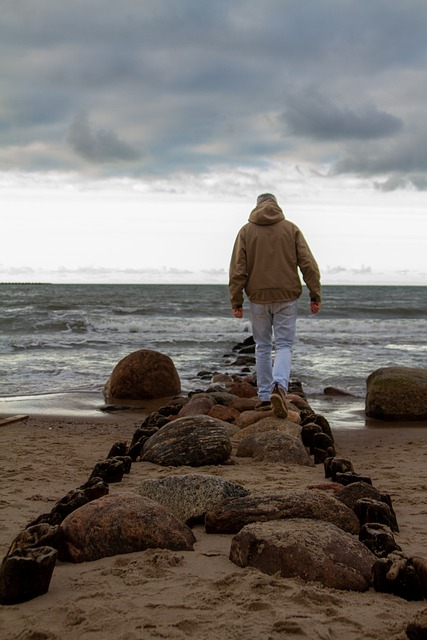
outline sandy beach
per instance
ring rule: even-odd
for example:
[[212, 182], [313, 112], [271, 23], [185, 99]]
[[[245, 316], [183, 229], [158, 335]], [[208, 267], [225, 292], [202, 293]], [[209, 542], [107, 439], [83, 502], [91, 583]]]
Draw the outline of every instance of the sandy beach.
[[[377, 593], [372, 589], [364, 593], [338, 591], [300, 580], [269, 576], [251, 568], [241, 569], [228, 559], [232, 536], [207, 534], [200, 524], [193, 529], [197, 540], [193, 551], [149, 550], [76, 565], [57, 562], [48, 593], [25, 603], [0, 607], [0, 636], [6, 640], [102, 639], [127, 640], [159, 638], [254, 639], [295, 638], [404, 640], [406, 626], [416, 613], [426, 608], [426, 602], [408, 602], [395, 596]], [[55, 502], [87, 479], [95, 464], [106, 457], [112, 444], [119, 440], [129, 441], [146, 414], [142, 410], [108, 414], [92, 411], [64, 415], [48, 415], [38, 412], [24, 420], [0, 427], [1, 495], [0, 553], [3, 558], [15, 536], [35, 517], [50, 510]], [[366, 424], [359, 414], [358, 428], [338, 428], [331, 422], [338, 454], [350, 458], [358, 473], [369, 475], [377, 488], [391, 496], [400, 528], [395, 537], [405, 554], [427, 557], [427, 424]], [[244, 458], [233, 458], [237, 464], [197, 468], [197, 472], [214, 474], [240, 483], [255, 494], [304, 487], [325, 481], [323, 466], [307, 467], [260, 463]], [[137, 461], [121, 483], [110, 485], [110, 494], [131, 491], [142, 479], [194, 472], [190, 467], [170, 468]]]

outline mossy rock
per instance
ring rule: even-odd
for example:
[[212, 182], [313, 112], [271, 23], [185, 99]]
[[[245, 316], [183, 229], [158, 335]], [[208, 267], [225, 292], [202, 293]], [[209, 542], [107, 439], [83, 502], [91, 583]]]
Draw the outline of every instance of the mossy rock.
[[382, 420], [397, 420], [402, 421], [427, 420], [427, 369], [419, 368], [389, 367], [376, 370], [367, 378], [367, 388], [365, 412], [367, 416]]

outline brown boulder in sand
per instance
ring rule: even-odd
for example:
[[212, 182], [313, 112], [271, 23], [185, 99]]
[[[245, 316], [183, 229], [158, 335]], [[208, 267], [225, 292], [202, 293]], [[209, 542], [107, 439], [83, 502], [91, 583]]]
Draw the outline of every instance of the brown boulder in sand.
[[207, 533], [236, 533], [249, 523], [296, 518], [306, 518], [311, 520], [321, 520], [333, 523], [343, 530], [356, 535], [359, 533], [359, 522], [354, 512], [333, 497], [321, 491], [313, 490], [292, 490], [280, 494], [255, 496], [251, 495], [244, 497], [227, 499], [215, 508], [207, 512], [205, 518], [205, 526]]
[[279, 573], [283, 577], [299, 577], [306, 581], [316, 581], [327, 587], [342, 590], [367, 591], [370, 587], [372, 566], [377, 558], [353, 536], [330, 523], [303, 519], [284, 520], [250, 524], [244, 527], [232, 540], [230, 555], [230, 560], [241, 567], [252, 566], [269, 575]]
[[266, 431], [261, 433], [246, 436], [239, 444], [236, 453], [237, 457], [252, 457], [255, 462], [265, 461], [286, 464], [290, 464], [310, 466], [315, 466], [302, 443], [301, 439], [280, 431]]
[[386, 367], [375, 371], [367, 378], [366, 408], [365, 406], [366, 415], [377, 419], [407, 421], [427, 419], [427, 369], [420, 368]]
[[196, 467], [206, 465], [219, 465], [229, 459], [232, 449], [232, 445], [228, 432], [229, 424], [206, 415], [194, 415], [180, 418], [162, 427], [144, 443], [141, 460], [165, 466], [178, 466], [187, 465]]
[[114, 369], [104, 389], [104, 394], [107, 398], [128, 399], [153, 399], [179, 394], [181, 386], [179, 376], [172, 360], [168, 356], [153, 350], [141, 349], [130, 354], [121, 360]]
[[190, 528], [161, 505], [154, 501], [133, 493], [124, 493], [113, 495], [107, 495], [87, 504], [70, 514], [62, 523], [64, 539], [59, 558], [63, 561], [68, 561], [76, 563], [95, 560], [106, 557], [140, 551], [150, 548], [165, 548], [173, 550], [192, 550], [195, 538]]

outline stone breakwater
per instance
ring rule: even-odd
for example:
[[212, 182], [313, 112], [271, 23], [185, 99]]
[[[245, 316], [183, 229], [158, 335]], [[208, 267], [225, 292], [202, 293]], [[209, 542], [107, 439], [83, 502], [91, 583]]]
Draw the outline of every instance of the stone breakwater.
[[[130, 443], [119, 440], [113, 443], [104, 460], [95, 464], [89, 478], [54, 505], [51, 512], [42, 514], [17, 535], [2, 563], [0, 581], [1, 604], [21, 602], [47, 592], [56, 559], [71, 562], [85, 562], [108, 556], [153, 548], [179, 549], [190, 553], [195, 539], [192, 529], [193, 523], [203, 522], [208, 534], [230, 535], [230, 560], [239, 567], [252, 566], [267, 574], [278, 573], [285, 578], [297, 577], [333, 588], [364, 591], [370, 588], [410, 600], [421, 600], [427, 596], [426, 559], [406, 556], [394, 538], [399, 528], [390, 497], [374, 486], [369, 477], [358, 474], [351, 461], [336, 452], [332, 428], [325, 417], [313, 412], [299, 382], [292, 383], [287, 399], [288, 418], [277, 418], [272, 411], [256, 412], [257, 394], [255, 380], [250, 373], [239, 375], [213, 374], [207, 388], [185, 395], [177, 395], [148, 416], [136, 430]], [[288, 465], [323, 465], [326, 482], [298, 490], [252, 494], [243, 486], [204, 472], [204, 466], [238, 465], [241, 458]], [[126, 491], [126, 478], [134, 466], [150, 463], [165, 467], [182, 468], [182, 474], [141, 483], [135, 492]], [[109, 496], [110, 483], [124, 483], [124, 493]]]

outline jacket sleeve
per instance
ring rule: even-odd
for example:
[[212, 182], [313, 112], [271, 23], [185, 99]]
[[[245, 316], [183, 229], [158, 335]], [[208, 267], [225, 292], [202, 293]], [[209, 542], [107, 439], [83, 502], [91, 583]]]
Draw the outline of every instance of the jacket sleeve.
[[240, 308], [243, 304], [243, 292], [246, 286], [247, 274], [246, 244], [245, 239], [245, 234], [243, 229], [241, 229], [235, 240], [230, 263], [229, 274], [229, 284], [230, 300], [232, 308]]
[[321, 302], [321, 294], [320, 271], [316, 261], [301, 231], [297, 228], [296, 239], [296, 246], [298, 266], [302, 273], [303, 279], [309, 290], [310, 294], [310, 300], [313, 302]]

